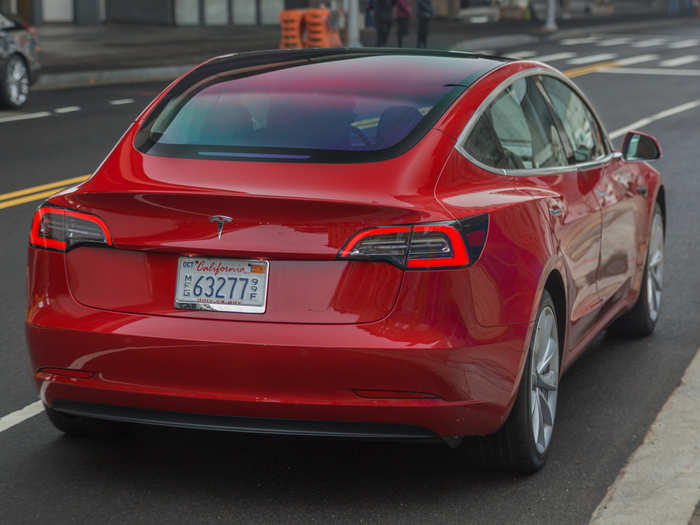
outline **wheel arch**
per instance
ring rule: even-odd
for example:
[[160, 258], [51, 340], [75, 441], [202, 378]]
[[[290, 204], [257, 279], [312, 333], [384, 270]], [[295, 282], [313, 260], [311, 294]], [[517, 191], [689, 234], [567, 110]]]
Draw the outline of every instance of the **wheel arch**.
[[655, 203], [658, 203], [661, 210], [663, 225], [663, 232], [665, 238], [667, 227], [667, 212], [665, 191], [665, 187], [661, 184], [658, 189]]
[[16, 49], [8, 54], [6, 61], [9, 62], [14, 55], [20, 58], [24, 64], [28, 75], [30, 84], [31, 84], [33, 79], [31, 67], [27, 58], [22, 52]]
[[566, 337], [567, 302], [566, 301], [566, 290], [563, 277], [557, 268], [551, 270], [544, 285], [544, 289], [548, 291], [554, 303], [557, 323], [559, 342], [560, 362], [562, 362], [564, 352]]

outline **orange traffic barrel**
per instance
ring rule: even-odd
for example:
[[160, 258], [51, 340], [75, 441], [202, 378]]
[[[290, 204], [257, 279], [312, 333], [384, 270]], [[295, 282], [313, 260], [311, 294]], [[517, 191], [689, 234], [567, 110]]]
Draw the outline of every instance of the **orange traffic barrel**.
[[307, 9], [304, 15], [306, 26], [306, 39], [305, 43], [306, 47], [320, 48], [341, 47], [342, 44], [338, 30], [330, 27], [331, 12], [327, 9]]
[[280, 11], [281, 37], [280, 49], [300, 48], [304, 48], [304, 19], [305, 21], [304, 11], [299, 9], [291, 9]]

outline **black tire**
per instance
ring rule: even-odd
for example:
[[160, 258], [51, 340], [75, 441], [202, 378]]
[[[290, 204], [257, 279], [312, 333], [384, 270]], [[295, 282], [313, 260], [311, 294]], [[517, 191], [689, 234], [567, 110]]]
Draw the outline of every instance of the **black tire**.
[[[644, 268], [639, 296], [632, 309], [617, 319], [609, 328], [610, 333], [627, 337], [636, 338], [646, 337], [652, 334], [655, 328], [659, 315], [658, 307], [655, 315], [652, 314], [650, 303], [650, 289], [648, 285], [649, 277], [649, 268], [652, 238], [652, 232], [650, 231], [650, 236], [647, 249]], [[656, 203], [654, 210], [654, 214], [651, 222], [653, 231], [655, 221], [658, 220], [661, 227], [661, 243], [663, 248], [664, 221], [660, 206]]]
[[[4, 62], [0, 64], [0, 106], [12, 109], [18, 109], [22, 107], [28, 99], [29, 81], [29, 70], [26, 63], [22, 57], [17, 54], [13, 54]], [[24, 72], [26, 79], [22, 80], [22, 91], [26, 90], [24, 96], [18, 98], [13, 96], [11, 92], [9, 78], [10, 73], [16, 67], [20, 67]]]
[[45, 406], [45, 411], [49, 420], [56, 429], [72, 437], [96, 437], [117, 436], [125, 434], [128, 430], [128, 425], [121, 423], [67, 414]]
[[[533, 379], [530, 371], [533, 357], [533, 347], [536, 333], [533, 328], [528, 355], [515, 402], [510, 414], [503, 427], [495, 434], [483, 437], [468, 439], [465, 444], [473, 459], [480, 467], [520, 471], [524, 474], [531, 474], [540, 470], [545, 464], [551, 441], [547, 445], [543, 451], [539, 451], [534, 438], [532, 413], [530, 409], [530, 400]], [[554, 323], [557, 327], [556, 309], [550, 294], [545, 289], [540, 303], [537, 316], [538, 324], [542, 312], [548, 307], [554, 314]], [[557, 386], [559, 371], [559, 361], [558, 326], [556, 330], [557, 336]], [[554, 427], [554, 421], [552, 421], [552, 431]], [[554, 401], [556, 409], [556, 396]]]

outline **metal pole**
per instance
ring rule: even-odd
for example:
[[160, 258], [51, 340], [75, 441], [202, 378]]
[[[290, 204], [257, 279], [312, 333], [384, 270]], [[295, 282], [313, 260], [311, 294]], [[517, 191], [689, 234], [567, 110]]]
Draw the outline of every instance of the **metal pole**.
[[359, 0], [348, 0], [347, 4], [348, 6], [348, 29], [347, 33], [348, 37], [347, 47], [362, 47], [359, 36], [359, 23], [358, 19], [359, 13]]
[[556, 22], [556, 0], [548, 0], [547, 19], [544, 28], [545, 31], [557, 31], [558, 28]]

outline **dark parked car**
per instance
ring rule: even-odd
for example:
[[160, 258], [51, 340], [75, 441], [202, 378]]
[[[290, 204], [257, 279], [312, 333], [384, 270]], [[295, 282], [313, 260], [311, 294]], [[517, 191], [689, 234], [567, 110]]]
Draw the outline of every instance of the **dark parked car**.
[[11, 16], [0, 12], [0, 106], [18, 108], [24, 105], [28, 98], [30, 85], [37, 80], [40, 67], [38, 57], [39, 47], [35, 29], [25, 24]]

